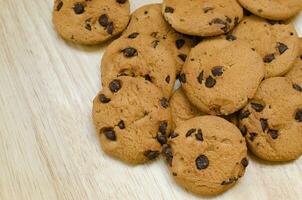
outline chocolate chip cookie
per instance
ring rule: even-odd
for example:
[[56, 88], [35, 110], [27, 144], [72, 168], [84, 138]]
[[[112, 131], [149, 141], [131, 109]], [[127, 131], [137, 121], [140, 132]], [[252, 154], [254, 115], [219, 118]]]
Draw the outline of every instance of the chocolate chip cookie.
[[286, 74], [286, 78], [287, 77], [293, 81], [296, 85], [295, 87], [299, 90], [300, 90], [299, 87], [301, 87], [301, 92], [302, 90], [302, 41], [300, 38], [300, 52], [298, 57], [296, 59], [296, 63], [295, 61], [293, 68]]
[[301, 0], [288, 0], [284, 1], [276, 0], [239, 0], [240, 4], [245, 8], [254, 14], [261, 17], [273, 20], [284, 20], [292, 17], [298, 13], [302, 8], [302, 4]]
[[176, 61], [176, 65], [177, 73], [181, 71], [182, 67], [187, 56], [190, 50], [193, 45], [193, 41], [187, 37], [182, 34], [177, 33], [165, 20], [161, 12], [162, 4], [148, 4], [138, 9], [133, 13], [129, 24], [123, 35], [127, 37], [134, 37], [138, 34], [144, 34], [149, 35], [162, 42], [172, 51], [172, 56]]
[[171, 121], [171, 115], [168, 101], [157, 87], [142, 78], [124, 77], [120, 77], [113, 80], [108, 84], [104, 86], [103, 90], [96, 96], [93, 102], [93, 121], [100, 138], [101, 146], [106, 153], [123, 161], [132, 164], [140, 164], [157, 158], [160, 152], [161, 146], [167, 142], [166, 134], [169, 133]]
[[90, 45], [97, 44], [109, 39], [118, 34], [122, 32], [126, 27], [129, 21], [130, 17], [130, 6], [128, 0], [80, 0], [82, 1], [74, 0], [54, 0], [53, 17], [53, 23], [58, 33], [66, 40], [81, 44]]
[[263, 60], [265, 67], [266, 72], [265, 75], [266, 78], [283, 75], [288, 72], [293, 65], [298, 54], [299, 48], [298, 37], [296, 31], [291, 23], [287, 24], [279, 22], [270, 21], [254, 16], [248, 16], [243, 19], [239, 26], [234, 29], [233, 33], [238, 39], [242, 39], [247, 41], [251, 46], [254, 50], [260, 54]]
[[247, 151], [245, 140], [240, 133], [240, 131], [231, 123], [221, 118], [214, 116], [202, 116], [200, 117], [193, 118], [183, 123], [174, 131], [173, 136], [167, 145], [163, 145], [163, 153], [170, 167], [170, 170], [176, 182], [187, 190], [200, 195], [215, 195], [225, 191], [237, 183], [239, 179], [244, 175], [246, 167], [248, 166]]
[[172, 126], [173, 130], [175, 128], [185, 121], [195, 117], [198, 116], [202, 115], [202, 113], [194, 106], [190, 103], [188, 99], [180, 87], [173, 95], [171, 98], [170, 103], [172, 118], [173, 124], [172, 122]]
[[236, 39], [233, 35], [229, 35], [221, 37], [205, 40], [191, 50], [189, 57], [183, 68], [183, 70], [180, 76], [180, 80], [182, 83], [182, 87], [191, 103], [205, 113], [216, 115], [228, 115], [237, 111], [246, 105], [249, 99], [253, 97], [260, 83], [264, 76], [264, 68], [262, 60], [258, 53], [252, 50], [248, 44], [244, 41]]
[[102, 60], [102, 80], [104, 85], [106, 85], [115, 79], [122, 76], [143, 77], [157, 86], [161, 88], [166, 98], [170, 97], [174, 86], [176, 74], [175, 61], [171, 55], [171, 51], [167, 49], [165, 45], [158, 40], [150, 36], [139, 34], [135, 37], [121, 37], [110, 44], [107, 48]]
[[240, 114], [241, 128], [247, 140], [249, 148], [255, 155], [262, 159], [270, 161], [287, 161], [297, 159], [302, 153], [302, 93], [301, 86], [287, 78], [283, 77], [273, 77], [262, 82], [256, 94], [247, 106]]
[[162, 10], [163, 14], [167, 21], [171, 24], [173, 28], [179, 32], [190, 35], [201, 36], [214, 36], [224, 34], [230, 31], [236, 25], [237, 25], [242, 18], [243, 14], [243, 10], [236, 0], [214, 0], [210, 1], [200, 0], [193, 0], [189, 1], [185, 0], [164, 0]]

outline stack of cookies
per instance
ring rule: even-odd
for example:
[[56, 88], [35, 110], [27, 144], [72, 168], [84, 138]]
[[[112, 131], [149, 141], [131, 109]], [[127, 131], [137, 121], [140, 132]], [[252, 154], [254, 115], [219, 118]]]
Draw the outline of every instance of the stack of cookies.
[[[103, 150], [108, 154], [127, 163], [136, 165], [155, 160], [162, 155], [177, 183], [189, 191], [202, 195], [215, 195], [225, 191], [237, 183], [244, 174], [248, 164], [247, 149], [263, 160], [283, 162], [298, 159], [302, 154], [302, 44], [290, 20], [302, 9], [302, 2], [298, 0], [288, 0], [284, 2], [273, 0], [164, 0], [162, 4], [150, 4], [137, 9], [130, 17], [129, 0], [124, 0], [55, 0], [53, 21], [56, 29], [63, 38], [81, 44], [99, 44], [121, 33], [120, 37], [110, 44], [102, 58], [101, 69], [102, 90], [98, 93], [93, 102], [93, 119]], [[181, 88], [174, 90], [177, 79], [181, 84]]]

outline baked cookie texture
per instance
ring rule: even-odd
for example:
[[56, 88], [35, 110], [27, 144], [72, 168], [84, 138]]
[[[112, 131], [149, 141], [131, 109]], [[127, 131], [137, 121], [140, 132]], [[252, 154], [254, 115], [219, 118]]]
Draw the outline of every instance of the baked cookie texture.
[[293, 25], [290, 23], [287, 24], [270, 21], [260, 18], [256, 16], [249, 16], [244, 18], [242, 22], [234, 29], [233, 34], [239, 39], [246, 40], [251, 46], [255, 50], [260, 54], [263, 60], [265, 67], [266, 72], [265, 73], [266, 78], [277, 76], [281, 76], [285, 74], [290, 70], [294, 63], [298, 55], [299, 49], [299, 41], [298, 36]]
[[190, 35], [201, 36], [214, 36], [224, 34], [230, 31], [233, 27], [239, 23], [243, 16], [243, 10], [236, 0], [214, 0], [210, 1], [206, 0], [189, 0], [191, 1], [183, 0], [164, 0], [163, 3], [162, 12], [165, 18], [172, 26], [176, 31], [186, 34]]
[[[293, 81], [293, 82], [302, 87], [302, 39], [299, 40], [300, 47], [299, 56], [297, 57], [293, 67], [292, 68], [286, 75], [286, 77], [287, 77]], [[298, 87], [297, 85], [296, 87]]]
[[162, 144], [167, 143], [166, 134], [170, 133], [171, 121], [171, 114], [168, 100], [163, 95], [159, 89], [151, 83], [142, 78], [120, 77], [107, 84], [95, 98], [93, 102], [93, 121], [100, 139], [101, 145], [104, 151], [108, 154], [130, 164], [141, 164], [155, 159], [159, 156]]
[[239, 110], [247, 104], [248, 100], [253, 97], [260, 83], [264, 76], [264, 68], [262, 60], [258, 53], [252, 50], [248, 44], [242, 40], [238, 40], [231, 35], [205, 40], [191, 50], [189, 57], [184, 66], [180, 79], [183, 88], [190, 102], [203, 112], [214, 115], [229, 115]]
[[262, 82], [255, 96], [241, 113], [239, 117], [241, 121], [241, 129], [246, 138], [250, 150], [257, 156], [262, 159], [270, 161], [288, 161], [296, 159], [302, 154], [302, 85], [300, 85], [288, 78], [282, 77], [273, 77]]
[[98, 44], [105, 41], [122, 32], [126, 27], [129, 21], [130, 17], [130, 5], [128, 0], [84, 0], [80, 1], [76, 0], [55, 0], [53, 10], [53, 23], [55, 28], [60, 35], [66, 40], [74, 42], [79, 44], [90, 45]]
[[302, 8], [302, 1], [300, 0], [288, 0], [284, 1], [280, 0], [238, 0], [239, 2], [243, 7], [251, 12], [256, 15], [267, 19], [274, 20], [285, 20], [290, 18], [296, 15]]
[[124, 32], [123, 35], [127, 37], [132, 35], [139, 34], [151, 35], [154, 39], [158, 40], [163, 43], [167, 46], [167, 48], [171, 50], [172, 55], [176, 62], [176, 69], [178, 74], [181, 71], [182, 67], [191, 48], [194, 44], [193, 40], [186, 36], [182, 34], [176, 32], [165, 20], [161, 12], [162, 6], [161, 4], [150, 4], [143, 6], [138, 9], [132, 14], [130, 22], [127, 28]]
[[170, 170], [177, 183], [189, 191], [201, 195], [213, 195], [221, 193], [225, 191], [231, 187], [244, 175], [245, 169], [248, 165], [246, 143], [239, 130], [231, 123], [219, 117], [213, 116], [203, 116], [193, 118], [183, 123], [177, 127], [173, 134], [173, 138], [169, 142], [169, 144], [163, 146], [163, 153], [170, 167]]
[[161, 89], [167, 99], [171, 96], [175, 81], [176, 74], [175, 63], [170, 51], [163, 43], [151, 36], [139, 34], [138, 35], [129, 37], [122, 37], [114, 41], [108, 46], [104, 55], [103, 56], [101, 66], [102, 81], [103, 85], [108, 85], [112, 80], [122, 76], [143, 77], [154, 84]]

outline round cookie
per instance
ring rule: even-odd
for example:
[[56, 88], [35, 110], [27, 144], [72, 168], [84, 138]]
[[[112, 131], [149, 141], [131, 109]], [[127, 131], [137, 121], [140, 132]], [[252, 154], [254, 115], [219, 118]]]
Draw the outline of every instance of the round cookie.
[[205, 40], [191, 50], [190, 54], [183, 68], [182, 74], [180, 76], [180, 80], [182, 83], [182, 87], [191, 103], [205, 113], [216, 115], [228, 115], [237, 111], [246, 105], [249, 99], [253, 97], [264, 75], [264, 70], [263, 63], [259, 55], [251, 49], [245, 41], [236, 40], [232, 35]]
[[302, 153], [302, 90], [298, 89], [290, 79], [283, 77], [273, 77], [262, 82], [255, 96], [241, 113], [240, 116], [241, 129], [247, 140], [249, 148], [255, 155], [262, 159], [270, 161], [287, 161], [297, 159]]
[[294, 16], [295, 15], [300, 11], [302, 7], [302, 3], [301, 0], [285, 0], [287, 1], [281, 0], [239, 0], [240, 3], [243, 7], [251, 12], [256, 15], [261, 17], [273, 20], [284, 20]]
[[193, 45], [193, 41], [187, 37], [183, 35], [176, 32], [165, 20], [161, 13], [162, 5], [160, 4], [148, 4], [138, 9], [133, 13], [129, 24], [127, 28], [124, 32], [123, 35], [127, 37], [132, 34], [138, 34], [136, 33], [150, 35], [156, 39], [164, 43], [171, 51], [172, 55], [176, 61], [176, 68], [177, 72], [180, 72], [187, 56], [190, 50]]
[[173, 133], [173, 137], [168, 144], [163, 146], [163, 152], [170, 167], [170, 170], [177, 183], [187, 190], [200, 195], [215, 195], [225, 191], [234, 185], [245, 173], [245, 169], [248, 165], [246, 143], [239, 130], [231, 123], [221, 118], [214, 116], [203, 116], [199, 117], [193, 118], [181, 124]]
[[170, 51], [159, 41], [150, 36], [140, 34], [135, 37], [126, 38], [122, 37], [111, 43], [107, 48], [102, 60], [102, 78], [103, 84], [107, 85], [111, 81], [116, 78], [122, 76], [126, 76], [143, 77], [162, 89], [163, 92], [166, 97], [170, 97], [174, 86], [176, 74], [175, 61], [172, 57]]
[[84, 0], [80, 1], [76, 0], [55, 0], [54, 4], [53, 13], [53, 23], [58, 33], [65, 39], [76, 43], [88, 45], [92, 45], [100, 43], [107, 40], [120, 33], [125, 29], [129, 21], [130, 17], [130, 6], [128, 0]]
[[196, 107], [191, 104], [184, 93], [180, 87], [173, 95], [170, 100], [170, 104], [172, 117], [172, 128], [174, 129], [182, 123], [194, 117], [202, 115], [202, 114]]
[[299, 49], [298, 45], [298, 37], [292, 24], [281, 24], [265, 20], [255, 16], [249, 16], [244, 18], [242, 22], [234, 29], [233, 34], [239, 39], [243, 39], [247, 41], [251, 46], [254, 49], [260, 54], [263, 59], [266, 71], [265, 76], [266, 78], [283, 75], [288, 72], [293, 65], [298, 54]]
[[158, 157], [162, 144], [166, 143], [167, 139], [165, 135], [170, 131], [171, 116], [168, 99], [164, 98], [162, 92], [156, 86], [142, 78], [125, 77], [121, 77], [114, 80], [104, 87], [102, 91], [96, 96], [93, 102], [93, 121], [100, 138], [101, 146], [106, 153], [123, 161], [132, 164], [141, 164]]
[[206, 0], [193, 0], [189, 1], [185, 0], [164, 0], [162, 10], [163, 14], [166, 19], [172, 26], [176, 31], [186, 34], [190, 35], [201, 36], [214, 36], [224, 34], [230, 31], [233, 27], [239, 23], [243, 16], [243, 10], [236, 0], [214, 0], [210, 1]]

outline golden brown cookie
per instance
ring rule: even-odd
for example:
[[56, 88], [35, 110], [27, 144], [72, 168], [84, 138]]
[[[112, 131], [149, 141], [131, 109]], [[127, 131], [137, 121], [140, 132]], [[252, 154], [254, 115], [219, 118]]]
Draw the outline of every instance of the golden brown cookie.
[[247, 41], [251, 46], [255, 50], [260, 54], [264, 62], [266, 72], [265, 75], [266, 78], [283, 75], [288, 72], [293, 65], [298, 54], [299, 48], [298, 37], [292, 24], [280, 24], [277, 22], [268, 21], [255, 16], [249, 16], [244, 18], [242, 22], [234, 29], [233, 33], [238, 39], [242, 39]]
[[301, 10], [302, 6], [302, 1], [300, 0], [239, 0], [239, 2], [244, 8], [248, 10], [254, 14], [259, 16], [265, 18], [273, 20], [284, 20], [292, 17], [298, 13]]
[[293, 68], [286, 74], [286, 78], [287, 77], [293, 81], [296, 85], [297, 88], [301, 87], [301, 92], [302, 90], [302, 41], [300, 38], [300, 51], [299, 55], [296, 59], [296, 63], [295, 61]]
[[161, 13], [162, 5], [160, 4], [148, 4], [138, 9], [132, 14], [130, 22], [128, 26], [123, 35], [127, 37], [133, 37], [137, 34], [143, 34], [150, 35], [156, 39], [162, 42], [172, 51], [172, 55], [176, 62], [176, 67], [177, 73], [181, 71], [182, 67], [187, 56], [190, 50], [193, 45], [193, 41], [187, 37], [181, 34], [176, 32], [165, 20]]
[[125, 29], [128, 23], [130, 16], [130, 6], [128, 0], [80, 0], [82, 1], [74, 0], [55, 0], [54, 4], [53, 13], [53, 23], [58, 33], [66, 40], [81, 44], [90, 45], [97, 44], [107, 40], [120, 33]]
[[236, 0], [214, 0], [210, 1], [206, 0], [164, 0], [162, 10], [163, 14], [166, 19], [172, 26], [176, 31], [186, 34], [190, 35], [201, 36], [214, 36], [224, 34], [230, 31], [234, 26], [238, 24], [241, 19], [243, 15], [243, 10]]
[[228, 115], [237, 111], [246, 105], [249, 99], [253, 97], [264, 75], [264, 69], [261, 57], [254, 51], [250, 47], [245, 41], [238, 40], [231, 35], [210, 39], [203, 41], [191, 50], [189, 57], [183, 68], [182, 74], [180, 76], [180, 80], [182, 83], [182, 87], [191, 103], [202, 111], [206, 113], [217, 115]]
[[176, 74], [175, 64], [175, 60], [172, 58], [171, 53], [162, 42], [150, 36], [139, 34], [134, 37], [122, 37], [114, 41], [108, 46], [104, 55], [103, 55], [101, 68], [102, 74], [102, 81], [105, 86], [114, 79], [122, 76], [143, 77], [154, 84], [161, 89], [166, 97], [170, 97], [174, 86]]
[[163, 153], [170, 167], [170, 170], [176, 182], [187, 190], [200, 195], [215, 195], [223, 192], [235, 185], [238, 180], [244, 175], [245, 169], [248, 165], [247, 154], [247, 150], [245, 140], [236, 126], [221, 118], [214, 116], [202, 116], [193, 118], [183, 123], [173, 132], [173, 136], [167, 145], [163, 145]]
[[262, 82], [256, 94], [247, 106], [240, 114], [241, 125], [241, 129], [247, 140], [249, 148], [252, 152], [260, 158], [270, 161], [287, 161], [297, 159], [302, 153], [302, 92], [301, 87], [294, 86], [296, 83], [285, 77], [273, 77], [275, 78], [270, 78]]
[[162, 92], [150, 82], [142, 78], [120, 77], [113, 80], [108, 84], [104, 86], [103, 90], [96, 96], [93, 102], [93, 121], [100, 138], [101, 146], [106, 153], [123, 161], [132, 164], [141, 164], [158, 157], [162, 144], [167, 143], [166, 133], [169, 133], [171, 121], [171, 116], [168, 99], [164, 98]]

